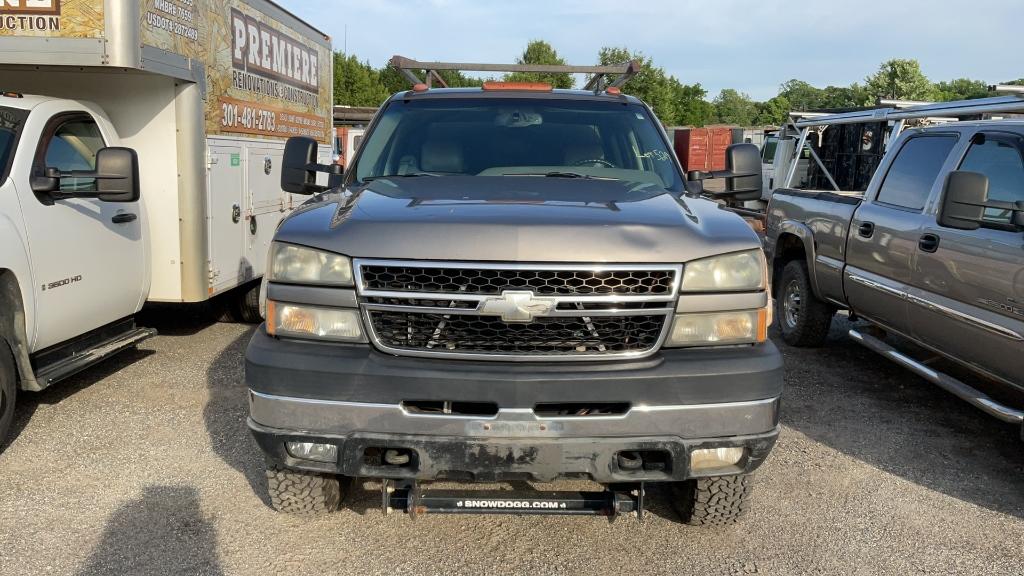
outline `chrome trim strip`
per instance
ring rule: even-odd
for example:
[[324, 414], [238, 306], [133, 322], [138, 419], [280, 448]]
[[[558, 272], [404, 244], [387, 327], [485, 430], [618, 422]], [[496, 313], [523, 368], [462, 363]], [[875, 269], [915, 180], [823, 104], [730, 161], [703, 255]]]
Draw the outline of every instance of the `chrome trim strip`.
[[[660, 434], [693, 438], [763, 433], [774, 428], [777, 422], [779, 405], [777, 398], [732, 403], [650, 406], [634, 406], [625, 415], [541, 418], [530, 408], [500, 408], [496, 415], [485, 417], [442, 414], [424, 414], [408, 412], [399, 404], [361, 403], [276, 396], [249, 390], [250, 415], [253, 421], [263, 426], [309, 433], [346, 434], [357, 432], [465, 436], [602, 436]], [[546, 424], [545, 430], [525, 431], [526, 427], [509, 428], [515, 432], [484, 432], [481, 423], [505, 422]]]
[[[408, 299], [439, 300], [473, 301], [477, 302], [501, 296], [499, 294], [477, 294], [442, 292], [418, 292], [369, 290], [363, 289], [358, 292], [363, 297], [395, 298]], [[538, 297], [554, 300], [556, 304], [581, 302], [586, 303], [646, 302], [670, 302], [676, 299], [675, 293], [663, 295], [554, 295], [537, 294]]]
[[864, 286], [878, 290], [897, 297], [906, 301], [908, 294], [905, 292], [873, 280], [849, 272], [848, 276], [850, 280]]
[[850, 280], [860, 284], [886, 293], [944, 315], [950, 318], [970, 324], [976, 327], [1015, 341], [1024, 341], [1024, 335], [1005, 327], [946, 306], [908, 292], [899, 290], [865, 277], [850, 273], [848, 276]]
[[840, 270], [844, 267], [844, 262], [840, 260], [822, 255], [818, 255], [815, 259], [816, 262], [829, 267], [836, 270]]
[[[667, 315], [673, 312], [673, 308], [648, 308], [644, 309], [613, 309], [591, 310], [553, 310], [540, 317], [589, 317], [622, 316]], [[481, 316], [476, 308], [449, 308], [424, 306], [371, 304], [363, 302], [362, 306], [371, 311], [409, 312], [427, 314], [454, 315], [464, 315]]]
[[1024, 341], [1024, 335], [1010, 329], [966, 313], [945, 306], [913, 294], [908, 293], [906, 297], [911, 302], [952, 319], [965, 322], [974, 326], [1006, 338], [1016, 341]]

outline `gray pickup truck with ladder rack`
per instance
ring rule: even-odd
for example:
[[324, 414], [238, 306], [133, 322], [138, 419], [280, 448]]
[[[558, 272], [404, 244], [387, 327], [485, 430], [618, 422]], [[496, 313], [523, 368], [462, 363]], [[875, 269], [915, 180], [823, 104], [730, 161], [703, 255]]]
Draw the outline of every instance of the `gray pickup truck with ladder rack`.
[[[315, 142], [299, 137], [288, 142], [281, 185], [289, 192], [315, 194], [281, 224], [273, 243], [266, 293], [266, 324], [255, 333], [246, 351], [246, 380], [250, 393], [250, 429], [268, 458], [268, 484], [275, 509], [299, 513], [326, 512], [338, 506], [348, 477], [382, 478], [382, 507], [417, 515], [425, 513], [642, 514], [645, 484], [668, 482], [684, 521], [695, 525], [734, 522], [746, 508], [752, 473], [767, 457], [779, 432], [778, 414], [782, 383], [782, 357], [766, 336], [770, 315], [766, 264], [757, 235], [739, 217], [690, 192], [666, 135], [649, 107], [618, 89], [639, 67], [494, 66], [422, 63], [396, 57], [394, 61], [416, 84], [388, 100], [376, 116], [336, 190], [316, 187]], [[542, 83], [487, 82], [479, 89], [431, 89], [414, 74], [448, 69], [512, 72], [572, 72], [593, 74], [584, 90], [555, 90]], [[537, 493], [421, 490], [430, 480], [490, 481], [586, 478], [605, 486], [605, 491]], [[753, 144], [730, 148], [729, 170], [719, 174], [733, 191], [760, 190], [760, 160]]]
[[[786, 342], [800, 346], [821, 345], [837, 309], [845, 309], [873, 326], [850, 330], [851, 338], [995, 417], [1018, 427], [1024, 435], [1024, 178], [1024, 120], [1012, 116], [1024, 112], [1024, 93], [1018, 92], [993, 98], [877, 110], [808, 119], [795, 126], [802, 131], [801, 144], [814, 126], [880, 121], [893, 123], [889, 148], [865, 193], [855, 194], [834, 191], [777, 189], [768, 206], [766, 248], [773, 265], [780, 328]], [[952, 361], [949, 369], [942, 369], [936, 360]], [[909, 127], [924, 118], [929, 126]], [[997, 119], [962, 120], [993, 116]]]

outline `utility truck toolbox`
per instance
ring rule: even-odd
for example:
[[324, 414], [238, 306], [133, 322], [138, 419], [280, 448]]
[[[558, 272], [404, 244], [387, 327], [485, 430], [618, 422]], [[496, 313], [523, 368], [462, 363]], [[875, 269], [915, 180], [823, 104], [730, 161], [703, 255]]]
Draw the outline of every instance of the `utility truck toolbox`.
[[[0, 3], [0, 333], [0, 439], [9, 422], [17, 389], [37, 391], [154, 334], [134, 326], [133, 316], [145, 302], [201, 302], [222, 294], [228, 317], [254, 322], [259, 319], [258, 291], [274, 229], [296, 202], [279, 185], [285, 139], [301, 135], [327, 144], [331, 140], [332, 68], [329, 38], [267, 0], [169, 2], [161, 0], [7, 0]], [[321, 160], [331, 158], [326, 147]]]
[[[595, 76], [586, 90], [553, 90], [547, 85], [490, 83], [479, 89], [434, 89], [423, 83], [390, 99], [379, 112], [336, 190], [315, 185], [317, 143], [305, 137], [288, 141], [281, 187], [314, 195], [284, 220], [271, 247], [265, 301], [267, 322], [253, 336], [245, 355], [251, 430], [269, 460], [268, 485], [276, 509], [308, 514], [338, 507], [347, 477], [382, 478], [382, 508], [409, 512], [605, 514], [642, 513], [645, 483], [671, 482], [684, 521], [697, 524], [732, 522], [744, 511], [753, 472], [765, 460], [777, 437], [782, 357], [767, 339], [770, 311], [766, 262], [757, 237], [741, 218], [688, 191], [669, 142], [649, 107], [617, 90], [637, 67], [576, 67]], [[606, 491], [509, 494], [430, 491], [422, 483], [434, 480], [487, 481], [586, 478], [606, 486]], [[753, 145], [738, 145], [729, 150], [727, 194], [760, 190], [760, 159]], [[435, 71], [454, 64], [396, 61], [398, 68]]]

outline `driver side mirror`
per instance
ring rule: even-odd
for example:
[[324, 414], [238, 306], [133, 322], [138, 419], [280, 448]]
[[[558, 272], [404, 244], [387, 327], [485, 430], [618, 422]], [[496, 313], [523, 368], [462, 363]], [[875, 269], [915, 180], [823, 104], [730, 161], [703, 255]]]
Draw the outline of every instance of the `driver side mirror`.
[[966, 171], [953, 171], [948, 176], [945, 183], [942, 203], [937, 220], [939, 226], [961, 230], [974, 230], [979, 229], [988, 199], [989, 182], [988, 177], [981, 173]]
[[[97, 151], [95, 158], [95, 170], [75, 170], [64, 172], [52, 167], [46, 168], [43, 175], [32, 177], [30, 182], [31, 188], [35, 193], [53, 194], [55, 198], [96, 198], [105, 202], [136, 202], [140, 196], [138, 156], [134, 149], [121, 147], [106, 147]], [[94, 191], [70, 191], [64, 192], [60, 190], [61, 180], [66, 178], [81, 179], [92, 179], [96, 182]]]
[[317, 163], [318, 145], [317, 141], [308, 137], [292, 137], [286, 142], [282, 164], [281, 177], [281, 187], [284, 192], [307, 195], [325, 191], [328, 187], [317, 184], [317, 172], [325, 172], [332, 176], [330, 180], [336, 182], [343, 172], [343, 168], [337, 164], [323, 165]]
[[140, 196], [139, 173], [139, 165], [136, 151], [130, 148], [116, 147], [108, 147], [98, 151], [96, 157], [96, 175], [97, 195], [100, 200], [106, 202], [134, 202], [139, 200]]

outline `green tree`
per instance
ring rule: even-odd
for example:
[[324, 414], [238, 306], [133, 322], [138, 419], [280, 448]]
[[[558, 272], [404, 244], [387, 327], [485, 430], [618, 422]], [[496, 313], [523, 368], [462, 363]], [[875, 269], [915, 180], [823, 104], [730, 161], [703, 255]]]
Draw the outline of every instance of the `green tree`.
[[672, 75], [668, 80], [673, 93], [673, 99], [676, 104], [676, 117], [672, 120], [672, 125], [695, 126], [699, 127], [714, 121], [715, 107], [706, 100], [707, 92], [700, 84], [686, 85], [680, 82]]
[[936, 94], [933, 85], [923, 73], [918, 62], [912, 59], [892, 59], [882, 64], [877, 72], [866, 79], [866, 88], [868, 96], [873, 99], [926, 100], [933, 100]]
[[987, 82], [977, 80], [973, 80], [966, 78], [961, 78], [948, 81], [942, 81], [936, 84], [935, 87], [937, 98], [942, 101], [963, 100], [970, 99], [983, 98], [989, 95]]
[[725, 124], [733, 124], [741, 126], [749, 126], [753, 124], [757, 110], [757, 106], [749, 96], [734, 89], [723, 89], [714, 100], [716, 121]]
[[681, 125], [689, 125], [700, 126], [714, 120], [713, 107], [705, 100], [706, 92], [700, 84], [688, 85], [681, 83], [676, 77], [666, 74], [664, 69], [655, 65], [652, 59], [639, 52], [631, 52], [627, 47], [604, 47], [599, 50], [598, 61], [601, 66], [622, 65], [634, 60], [640, 62], [640, 71], [621, 88], [623, 92], [641, 99], [651, 107], [661, 122], [666, 126]]
[[791, 109], [791, 105], [786, 97], [779, 95], [768, 100], [768, 101], [756, 104], [756, 113], [753, 120], [752, 125], [756, 126], [781, 125], [785, 122]]
[[1020, 79], [1003, 82], [1002, 84], [1009, 85], [1024, 85], [1024, 78], [1020, 78]]
[[804, 81], [792, 79], [781, 85], [778, 95], [785, 98], [790, 104], [792, 110], [803, 111], [813, 110], [824, 107], [822, 104], [824, 97], [822, 90]]
[[821, 90], [821, 97], [819, 101], [819, 107], [823, 109], [834, 109], [851, 108], [864, 106], [872, 104], [871, 99], [864, 87], [857, 83], [853, 83], [849, 87], [829, 86]]
[[[565, 65], [566, 63], [551, 45], [542, 40], [531, 40], [520, 57], [516, 60], [518, 64], [559, 65]], [[506, 75], [506, 81], [519, 82], [541, 82], [549, 84], [555, 88], [572, 88], [575, 82], [571, 74], [565, 73], [526, 73], [518, 72]]]
[[353, 55], [344, 55], [337, 51], [334, 55], [334, 103], [351, 106], [379, 106], [390, 94], [381, 79], [380, 73], [367, 63], [361, 62]]

